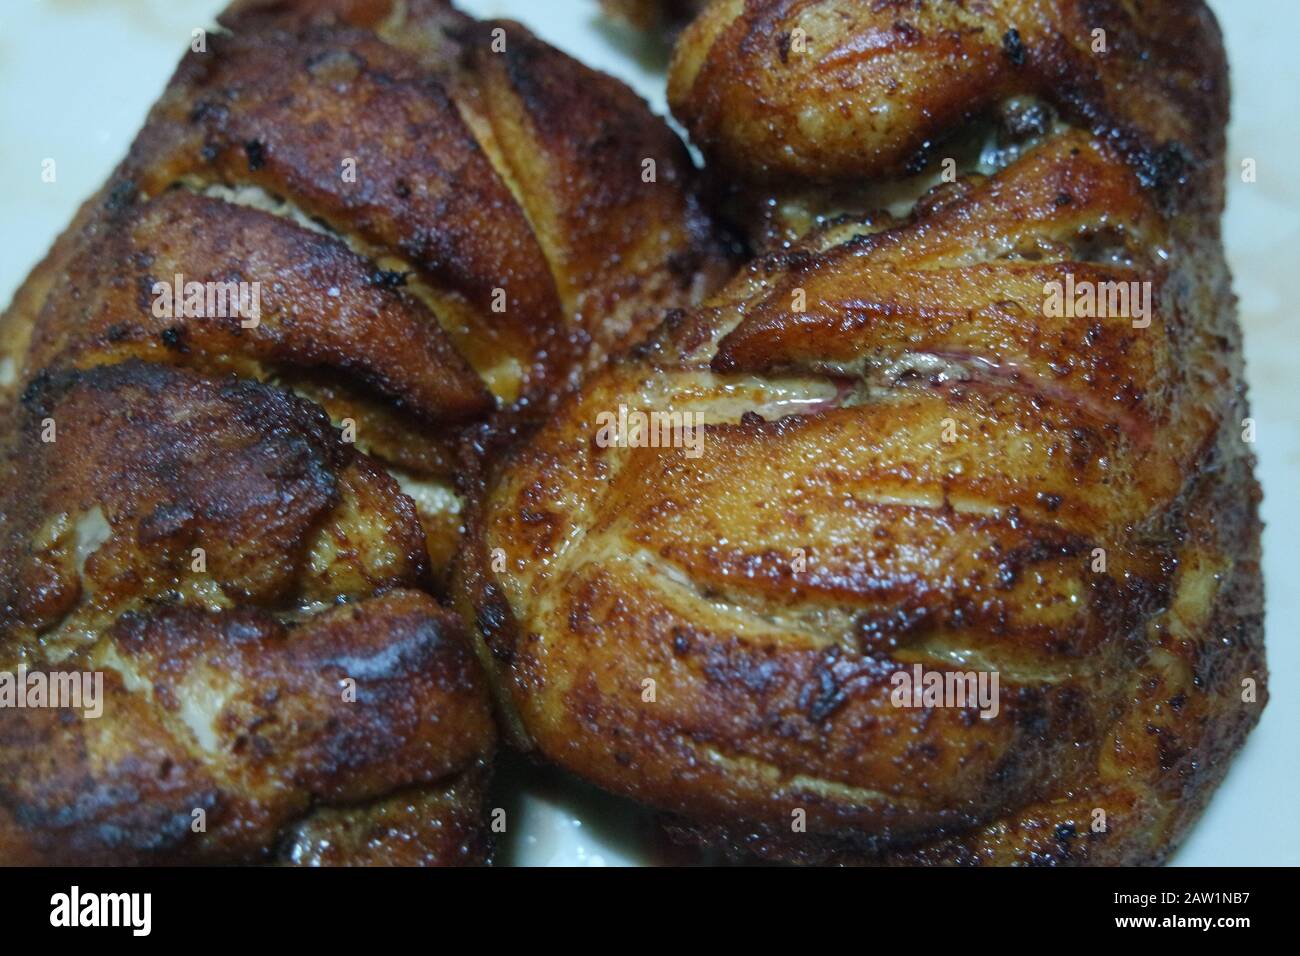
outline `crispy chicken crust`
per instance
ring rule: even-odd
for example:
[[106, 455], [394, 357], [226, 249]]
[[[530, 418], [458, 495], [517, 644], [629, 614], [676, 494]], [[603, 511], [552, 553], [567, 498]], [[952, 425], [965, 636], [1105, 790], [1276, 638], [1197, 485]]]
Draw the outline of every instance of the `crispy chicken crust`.
[[[0, 669], [41, 673], [92, 671], [104, 675], [104, 716], [63, 709], [0, 709], [0, 862], [91, 863], [259, 861], [307, 864], [483, 863], [490, 850], [481, 817], [495, 735], [484, 677], [457, 618], [434, 600], [461, 535], [460, 441], [493, 417], [518, 424], [540, 415], [583, 372], [657, 323], [662, 309], [693, 303], [718, 283], [727, 260], [693, 192], [694, 172], [680, 140], [627, 88], [548, 47], [515, 22], [476, 22], [437, 0], [245, 0], [227, 10], [201, 50], [188, 52], [125, 159], [25, 282], [0, 320]], [[257, 316], [231, 308], [197, 316], [158, 298], [172, 284], [260, 284]]]
[[[909, 211], [748, 220], [754, 246], [771, 248], [699, 308], [674, 312], [644, 346], [590, 379], [538, 433], [488, 475], [456, 582], [457, 603], [491, 658], [514, 739], [591, 781], [670, 813], [674, 834], [742, 854], [805, 862], [1009, 864], [1135, 864], [1166, 860], [1210, 797], [1266, 702], [1258, 514], [1235, 305], [1219, 238], [1228, 86], [1218, 30], [1202, 3], [886, 3], [717, 0], [681, 38], [671, 84], [674, 109], [736, 192], [775, 206], [815, 185], [905, 175], [908, 156], [1010, 98], [1031, 96], [1040, 121], [990, 161], [922, 194]], [[925, 671], [994, 673], [1001, 679], [995, 717], [976, 706], [897, 706], [897, 674]], [[1052, 313], [1045, 300], [1053, 282], [1150, 290], [1150, 314]], [[703, 447], [664, 431], [601, 438], [602, 423], [622, 412], [701, 415]], [[1108, 25], [1112, 53], [1089, 60], [1076, 41], [1091, 24]], [[812, 46], [799, 59], [782, 38], [801, 24]]]

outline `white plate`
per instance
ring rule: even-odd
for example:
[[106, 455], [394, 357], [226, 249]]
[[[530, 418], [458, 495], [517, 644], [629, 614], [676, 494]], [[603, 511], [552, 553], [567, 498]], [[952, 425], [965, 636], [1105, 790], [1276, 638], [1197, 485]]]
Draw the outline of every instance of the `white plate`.
[[[1264, 499], [1268, 645], [1272, 699], [1258, 728], [1175, 862], [1208, 865], [1300, 865], [1300, 817], [1295, 812], [1300, 751], [1299, 646], [1293, 633], [1300, 614], [1297, 476], [1300, 471], [1300, 389], [1296, 389], [1300, 319], [1292, 302], [1300, 267], [1300, 184], [1293, 167], [1300, 150], [1295, 98], [1300, 76], [1293, 40], [1300, 32], [1300, 5], [1290, 0], [1211, 0], [1223, 23], [1233, 68], [1234, 118], [1230, 131], [1229, 171], [1239, 171], [1242, 159], [1255, 159], [1258, 179], [1250, 185], [1231, 175], [1225, 235], [1241, 302]], [[75, 211], [119, 161], [189, 41], [191, 29], [208, 25], [225, 0], [5, 0], [0, 7], [0, 299], [5, 302]], [[524, 864], [629, 864], [664, 860], [646, 815], [628, 804], [556, 779], [556, 775], [506, 767], [500, 789], [510, 824], [503, 859]], [[662, 69], [638, 54], [627, 33], [603, 21], [593, 0], [462, 0], [461, 7], [480, 17], [503, 16], [520, 20], [547, 40], [578, 58], [629, 82], [658, 112], [665, 112]], [[41, 182], [42, 161], [53, 158], [57, 165], [55, 183]]]

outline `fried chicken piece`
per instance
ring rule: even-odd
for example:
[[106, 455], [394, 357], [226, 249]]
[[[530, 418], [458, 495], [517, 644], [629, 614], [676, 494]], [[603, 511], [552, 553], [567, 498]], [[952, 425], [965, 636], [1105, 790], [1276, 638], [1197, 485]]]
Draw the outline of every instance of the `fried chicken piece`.
[[[12, 394], [45, 368], [99, 364], [131, 357], [280, 383], [324, 406], [338, 426], [354, 422], [357, 446], [390, 467], [420, 507], [438, 579], [457, 544], [460, 524], [455, 448], [465, 430], [499, 409], [535, 417], [584, 370], [646, 333], [668, 308], [690, 304], [723, 279], [728, 264], [692, 191], [693, 170], [679, 140], [628, 88], [548, 47], [515, 22], [475, 22], [436, 0], [384, 3], [355, 0], [254, 0], [234, 5], [202, 51], [188, 53], [125, 160], [27, 282], [0, 326], [0, 343], [13, 368]], [[260, 325], [250, 330], [235, 316], [157, 315], [155, 283], [171, 284], [177, 275], [187, 282], [260, 283]]]
[[312, 863], [483, 863], [489, 852], [482, 807], [495, 735], [483, 674], [457, 618], [434, 600], [461, 535], [460, 441], [492, 418], [517, 424], [538, 416], [584, 372], [641, 335], [666, 307], [690, 304], [715, 285], [727, 262], [692, 191], [694, 173], [680, 140], [624, 86], [569, 59], [512, 22], [474, 22], [438, 0], [254, 0], [236, 3], [180, 66], [125, 159], [33, 272], [0, 320], [0, 670], [15, 674], [96, 673], [105, 682], [102, 717], [65, 709], [0, 709], [0, 862], [133, 863], [249, 861]]
[[[0, 859], [10, 863], [152, 863], [272, 859], [284, 827], [316, 827], [318, 813], [349, 816], [400, 788], [471, 796], [493, 750], [494, 728], [482, 673], [454, 615], [420, 590], [430, 582], [423, 535], [413, 505], [389, 476], [341, 440], [319, 407], [251, 380], [209, 378], [190, 371], [132, 360], [42, 375], [26, 390], [15, 426], [4, 433], [0, 552], [4, 670], [102, 674], [104, 696], [95, 715], [59, 707], [0, 710]], [[460, 806], [453, 825], [465, 850], [436, 853], [440, 862], [482, 861], [485, 851], [474, 803]], [[405, 852], [380, 840], [371, 853]]]
[[[781, 245], [841, 213], [864, 213], [901, 199], [907, 204], [941, 179], [944, 159], [954, 160], [961, 172], [990, 173], [1006, 163], [1006, 148], [1044, 131], [1054, 113], [1114, 145], [1151, 184], [1177, 179], [1191, 149], [1203, 160], [1222, 150], [1226, 62], [1212, 15], [1200, 0], [1137, 6], [1120, 0], [1003, 0], [975, 5], [939, 2], [865, 3], [854, 0], [716, 0], [694, 21], [676, 46], [669, 82], [669, 104], [705, 155], [718, 185], [731, 195], [731, 211], [762, 247]], [[1222, 193], [1221, 182], [1202, 179], [1210, 210]]]
[[[1227, 88], [1218, 28], [1200, 2], [1163, 3], [1136, 32], [1111, 32], [1121, 64], [1088, 68], [1062, 51], [1078, 28], [1080, 4], [779, 2], [715, 3], [681, 40], [673, 96], [708, 156], [746, 193], [780, 197], [810, 181], [839, 187], [852, 176], [887, 177], [912, 150], [1005, 96], [1034, 92], [1055, 112], [991, 169], [941, 184], [905, 212], [753, 225], [756, 245], [775, 244], [700, 308], [674, 313], [640, 350], [594, 377], [488, 480], [456, 586], [458, 605], [492, 655], [514, 738], [588, 780], [672, 814], [676, 835], [740, 853], [809, 863], [1132, 864], [1166, 860], [1207, 802], [1266, 701], [1257, 487], [1242, 429], [1248, 415], [1235, 308], [1219, 236]], [[994, 709], [962, 699], [921, 707], [895, 693], [918, 665], [927, 674], [999, 677]], [[1047, 307], [1053, 285], [1133, 297], [1110, 314]], [[797, 21], [806, 26], [815, 58], [784, 64], [781, 37]], [[1048, 77], [1020, 84], [1020, 69]], [[1002, 40], [1019, 23], [1019, 46]]]

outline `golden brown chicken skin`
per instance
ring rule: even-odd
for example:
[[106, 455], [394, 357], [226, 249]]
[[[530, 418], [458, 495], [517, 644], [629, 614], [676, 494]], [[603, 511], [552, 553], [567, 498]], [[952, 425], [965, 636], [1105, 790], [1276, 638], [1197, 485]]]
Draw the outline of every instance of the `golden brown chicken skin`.
[[[1227, 88], [1218, 30], [1201, 3], [1166, 3], [1117, 43], [1144, 83], [1126, 107], [1110, 67], [1025, 85], [1008, 79], [1059, 54], [1084, 7], [1116, 16], [1133, 5], [768, 2], [715, 2], [678, 47], [673, 96], [711, 161], [774, 197], [808, 179], [887, 175], [913, 148], [1005, 96], [1043, 96], [1049, 119], [989, 166], [928, 191], [909, 212], [783, 223], [782, 249], [759, 257], [699, 309], [675, 312], [639, 351], [594, 377], [488, 480], [457, 586], [458, 602], [493, 660], [515, 739], [584, 778], [670, 813], [675, 834], [735, 852], [803, 862], [1131, 864], [1166, 860], [1210, 797], [1266, 701], [1258, 515], [1235, 306], [1219, 239]], [[923, 673], [997, 675], [996, 705], [898, 698], [898, 677]], [[1150, 291], [1150, 302], [1107, 315], [1047, 307], [1056, 283]], [[785, 68], [780, 38], [798, 20], [815, 40], [812, 59]], [[698, 434], [653, 425], [650, 412], [703, 423]], [[651, 428], [607, 429], [644, 412]], [[1021, 46], [1003, 41], [1016, 22]]]
[[[7, 675], [97, 674], [103, 679], [102, 715], [66, 708], [0, 708], [0, 863], [286, 862], [308, 864], [481, 864], [489, 855], [483, 807], [495, 734], [484, 676], [457, 618], [434, 600], [460, 537], [459, 442], [491, 417], [519, 423], [539, 414], [586, 369], [646, 330], [663, 308], [690, 304], [715, 284], [725, 261], [692, 191], [692, 168], [680, 142], [627, 88], [544, 45], [515, 22], [474, 22], [438, 0], [252, 0], [236, 3], [181, 65], [123, 162], [77, 216], [0, 317], [0, 670]], [[182, 307], [185, 286], [209, 289], [196, 314]], [[241, 284], [259, 286], [257, 301], [236, 298]]]

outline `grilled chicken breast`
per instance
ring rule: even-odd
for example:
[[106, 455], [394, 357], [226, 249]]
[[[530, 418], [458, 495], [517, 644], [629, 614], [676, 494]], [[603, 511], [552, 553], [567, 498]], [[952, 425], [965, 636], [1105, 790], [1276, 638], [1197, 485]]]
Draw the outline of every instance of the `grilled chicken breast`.
[[305, 863], [458, 863], [486, 858], [481, 801], [495, 736], [483, 675], [456, 617], [433, 600], [460, 535], [459, 442], [493, 415], [515, 423], [539, 414], [589, 366], [711, 287], [724, 260], [691, 190], [692, 169], [681, 143], [627, 88], [547, 47], [516, 23], [472, 21], [437, 0], [256, 0], [237, 3], [183, 61], [126, 158], [24, 284], [0, 322], [0, 669], [27, 682], [62, 673], [103, 676], [102, 715], [67, 709], [0, 707], [0, 861], [88, 863], [265, 860]]
[[[534, 437], [488, 474], [456, 584], [457, 601], [493, 663], [513, 738], [595, 783], [668, 812], [679, 837], [769, 858], [810, 862], [1124, 864], [1164, 861], [1204, 806], [1266, 702], [1257, 503], [1235, 307], [1219, 238], [1228, 80], [1217, 26], [1200, 1], [1159, 4], [1028, 2], [868, 4], [846, 0], [718, 0], [682, 35], [670, 95], [761, 254], [700, 308], [673, 312], [644, 346], [591, 378]], [[933, 674], [957, 695], [913, 696]]]

